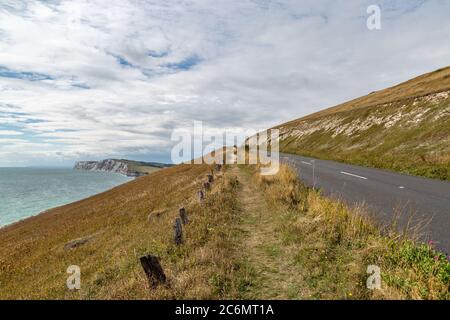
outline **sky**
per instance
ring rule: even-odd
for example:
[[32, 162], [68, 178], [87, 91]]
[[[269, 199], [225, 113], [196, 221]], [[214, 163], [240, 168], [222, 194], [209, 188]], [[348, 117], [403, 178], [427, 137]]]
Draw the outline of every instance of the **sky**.
[[[106, 158], [125, 158], [141, 160], [170, 162], [171, 136], [174, 130], [191, 127], [194, 121], [203, 121], [204, 130], [239, 130], [245, 128], [264, 129], [398, 83], [450, 64], [450, 1], [446, 0], [214, 0], [82, 0], [72, 1], [54, 0], [40, 1], [0, 0], [0, 166], [69, 165], [78, 160], [98, 160]], [[366, 22], [369, 16], [367, 9], [371, 4], [381, 7], [381, 30], [368, 30]]]

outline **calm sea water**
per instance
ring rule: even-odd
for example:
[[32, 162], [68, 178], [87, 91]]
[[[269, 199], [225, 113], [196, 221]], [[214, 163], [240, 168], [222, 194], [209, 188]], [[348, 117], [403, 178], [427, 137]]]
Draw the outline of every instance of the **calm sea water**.
[[133, 179], [122, 175], [113, 173], [84, 171], [62, 168], [0, 168], [0, 227], [12, 223], [54, 207], [67, 204], [107, 190]]

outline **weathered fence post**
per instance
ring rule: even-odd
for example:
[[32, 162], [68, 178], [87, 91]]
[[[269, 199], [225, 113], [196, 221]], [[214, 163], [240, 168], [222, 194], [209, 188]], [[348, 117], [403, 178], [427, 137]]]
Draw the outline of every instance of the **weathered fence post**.
[[199, 202], [202, 202], [204, 199], [205, 198], [203, 190], [199, 190], [198, 193], [197, 192]]
[[212, 183], [213, 181], [213, 175], [212, 174], [208, 174], [207, 177], [209, 183]]
[[189, 222], [187, 215], [186, 210], [184, 207], [183, 207], [179, 209], [179, 212], [181, 220], [184, 226], [185, 225]]
[[174, 240], [176, 245], [181, 245], [183, 241], [182, 236], [182, 223], [180, 218], [176, 218], [175, 221], [173, 228], [174, 228]]
[[166, 277], [159, 261], [158, 257], [151, 255], [140, 257], [140, 261], [143, 268], [149, 281], [150, 288], [154, 289], [160, 284], [164, 284], [166, 281]]

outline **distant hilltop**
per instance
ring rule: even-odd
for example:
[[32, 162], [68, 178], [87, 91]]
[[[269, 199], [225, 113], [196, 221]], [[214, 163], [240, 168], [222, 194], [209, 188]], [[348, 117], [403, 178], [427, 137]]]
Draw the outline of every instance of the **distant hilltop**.
[[100, 161], [79, 161], [74, 164], [74, 169], [78, 170], [97, 171], [110, 172], [114, 173], [118, 173], [132, 177], [137, 177], [149, 174], [163, 168], [172, 166], [168, 164], [153, 162], [144, 162], [122, 159], [107, 159]]
[[290, 153], [366, 166], [392, 170], [405, 173], [450, 181], [450, 67], [445, 67], [433, 72], [425, 74], [390, 88], [384, 89], [325, 110], [276, 126], [280, 131], [280, 151]]

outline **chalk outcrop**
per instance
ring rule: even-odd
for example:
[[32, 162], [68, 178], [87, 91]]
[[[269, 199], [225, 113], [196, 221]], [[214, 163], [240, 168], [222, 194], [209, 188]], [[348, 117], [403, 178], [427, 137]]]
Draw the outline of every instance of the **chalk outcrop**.
[[384, 89], [308, 116], [279, 125], [280, 151], [285, 152], [379, 168], [446, 180], [450, 180], [450, 66], [421, 76], [390, 88]]
[[128, 168], [128, 164], [118, 160], [108, 159], [101, 161], [80, 161], [75, 163], [74, 169], [80, 170], [95, 171], [100, 171], [118, 173], [128, 175], [129, 171]]
[[156, 170], [171, 166], [171, 165], [162, 163], [152, 162], [143, 162], [121, 159], [108, 159], [100, 161], [80, 161], [75, 163], [74, 169], [79, 170], [95, 171], [99, 171], [117, 173], [125, 175], [132, 177], [137, 177], [141, 176], [146, 175]]

